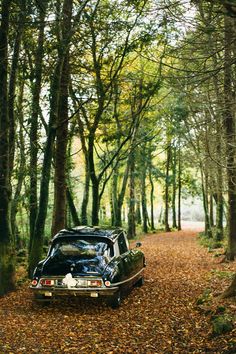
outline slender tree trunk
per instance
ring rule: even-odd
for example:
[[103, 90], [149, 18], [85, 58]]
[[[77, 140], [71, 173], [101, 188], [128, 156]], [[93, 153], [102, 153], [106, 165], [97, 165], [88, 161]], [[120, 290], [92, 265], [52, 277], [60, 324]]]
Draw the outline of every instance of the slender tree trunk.
[[213, 226], [214, 228], [215, 223], [214, 222], [214, 204], [212, 192], [211, 194], [210, 192], [209, 201], [210, 214], [209, 212], [210, 220], [211, 229]]
[[229, 260], [233, 260], [236, 255], [236, 177], [235, 154], [235, 126], [234, 119], [232, 111], [232, 83], [231, 78], [232, 74], [231, 69], [231, 33], [232, 21], [229, 16], [225, 15], [224, 19], [225, 23], [225, 39], [224, 70], [224, 121], [226, 136], [227, 164], [227, 176], [228, 198], [228, 246], [227, 255]]
[[165, 188], [165, 212], [164, 217], [165, 231], [168, 232], [170, 231], [169, 222], [169, 198], [170, 200], [169, 193], [169, 184], [170, 184], [169, 180], [169, 176], [171, 157], [171, 146], [169, 145], [167, 149], [167, 153], [166, 168]]
[[177, 188], [176, 183], [176, 166], [177, 162], [176, 153], [176, 147], [173, 148], [172, 161], [172, 172], [173, 176], [172, 183], [172, 227], [176, 229], [177, 228], [176, 211], [176, 192]]
[[[216, 198], [215, 203], [216, 201], [216, 229], [215, 238], [218, 242], [219, 241], [223, 240], [224, 234], [224, 228], [223, 224], [224, 216], [224, 207], [223, 186], [223, 174], [222, 167], [218, 163], [217, 167], [217, 171], [216, 176], [217, 183], [216, 190], [217, 188]], [[222, 155], [221, 150], [221, 142], [219, 137], [219, 141], [217, 143], [217, 153], [219, 157]], [[217, 120], [217, 136], [221, 137], [221, 131], [220, 133], [221, 128], [219, 123]]]
[[148, 231], [148, 214], [147, 209], [146, 190], [146, 181], [147, 165], [146, 163], [147, 155], [145, 143], [142, 150], [142, 162], [141, 181], [141, 193], [142, 211], [142, 224], [143, 222], [142, 228], [144, 233], [147, 233]]
[[90, 176], [92, 184], [92, 225], [97, 226], [95, 225], [99, 225], [99, 206], [100, 202], [99, 197], [99, 180], [96, 175], [94, 159], [94, 133], [93, 130], [90, 134], [89, 138], [88, 151], [88, 159], [90, 174]]
[[181, 151], [179, 146], [178, 151], [178, 229], [180, 232], [181, 228], [181, 201], [182, 183], [182, 174], [181, 157]]
[[80, 225], [80, 221], [78, 215], [74, 202], [71, 192], [68, 187], [66, 190], [66, 193], [67, 201], [70, 213], [74, 225], [72, 226], [78, 226]]
[[85, 156], [85, 183], [83, 192], [83, 196], [81, 208], [81, 221], [82, 225], [88, 225], [88, 220], [87, 211], [89, 199], [90, 181], [90, 177], [89, 168], [87, 160], [87, 156]]
[[223, 239], [223, 217], [224, 205], [223, 196], [221, 191], [218, 191], [217, 195], [216, 208], [216, 232], [215, 237], [216, 241], [222, 241]]
[[203, 204], [205, 219], [205, 235], [209, 237], [210, 238], [212, 237], [212, 233], [211, 229], [209, 213], [208, 202], [208, 196], [207, 192], [208, 186], [208, 179], [206, 175], [204, 178], [204, 174], [201, 166], [200, 168], [201, 172], [202, 186]]
[[44, 48], [44, 40], [45, 18], [45, 12], [40, 6], [39, 11], [39, 19], [40, 23], [35, 60], [34, 79], [32, 89], [32, 105], [31, 109], [30, 132], [30, 189], [29, 193], [30, 213], [30, 238], [29, 251], [31, 250], [33, 234], [38, 210], [37, 182], [38, 158], [38, 119], [40, 112], [40, 98], [42, 75], [43, 62]]
[[150, 197], [151, 213], [151, 230], [155, 230], [154, 217], [154, 183], [152, 177], [151, 171], [149, 168], [149, 179], [151, 188], [150, 191]]
[[135, 214], [135, 218], [136, 224], [141, 225], [142, 223], [141, 207], [140, 195], [138, 194], [136, 198], [136, 203]]
[[99, 182], [94, 180], [93, 179], [92, 192], [92, 225], [95, 225], [93, 226], [99, 225], [99, 209], [100, 205], [99, 194]]
[[112, 225], [115, 226], [119, 226], [117, 225], [118, 223], [117, 217], [118, 203], [117, 197], [118, 191], [118, 170], [117, 166], [115, 167], [114, 167], [112, 179], [111, 197], [112, 205]]
[[18, 139], [19, 151], [20, 149], [18, 160], [19, 160], [17, 170], [17, 184], [16, 184], [14, 196], [12, 200], [11, 213], [11, 224], [13, 236], [17, 243], [16, 236], [18, 233], [18, 228], [16, 224], [16, 217], [18, 210], [20, 197], [24, 179], [26, 172], [25, 168], [26, 164], [25, 148], [25, 144], [23, 130], [23, 124], [24, 126], [23, 117], [23, 109], [24, 87], [24, 83], [23, 81], [20, 85], [20, 90], [18, 102], [18, 111], [19, 131], [19, 135]]
[[22, 0], [20, 4], [20, 12], [18, 18], [18, 26], [14, 42], [13, 54], [11, 62], [12, 63], [10, 72], [9, 83], [9, 90], [8, 94], [9, 98], [8, 103], [9, 120], [10, 126], [9, 135], [10, 157], [9, 156], [10, 172], [10, 176], [13, 170], [15, 150], [15, 128], [16, 124], [15, 119], [15, 108], [16, 86], [17, 74], [19, 63], [19, 59], [20, 49], [23, 31], [24, 21], [26, 14], [26, 0]]
[[2, 0], [0, 32], [0, 113], [0, 192], [0, 271], [0, 297], [15, 287], [15, 281], [14, 277], [15, 273], [15, 259], [12, 235], [10, 216], [11, 187], [10, 184], [10, 162], [9, 131], [8, 99], [7, 79], [8, 59], [8, 41], [9, 19], [10, 5], [12, 1], [6, 0]]
[[[223, 227], [224, 209], [223, 186], [223, 169], [220, 164], [222, 160], [222, 140], [224, 140], [222, 133], [222, 125], [224, 118], [224, 113], [222, 116], [222, 110], [220, 109], [220, 114], [215, 115], [216, 125], [217, 138], [216, 145], [216, 149], [219, 163], [216, 167], [217, 171], [216, 176], [216, 188], [217, 192], [215, 196], [216, 208], [216, 230], [215, 237], [216, 241], [220, 241], [223, 239], [224, 231]], [[214, 68], [216, 70], [218, 66], [217, 53], [217, 39], [213, 39], [212, 34], [209, 34], [209, 46], [211, 50], [211, 55], [213, 60]], [[213, 81], [217, 103], [218, 107], [221, 108], [224, 104], [224, 98], [221, 93], [220, 89], [220, 85], [216, 75], [213, 75]]]
[[151, 145], [149, 145], [148, 152], [148, 162], [147, 160], [148, 166], [148, 175], [150, 186], [150, 223], [151, 230], [153, 230], [155, 229], [154, 220], [154, 185], [152, 173], [152, 156]]
[[134, 238], [136, 234], [135, 215], [135, 165], [134, 152], [132, 152], [132, 154], [130, 162], [130, 177], [129, 194], [130, 192], [129, 199], [129, 204], [128, 223], [128, 238], [130, 239]]
[[[116, 225], [114, 225], [119, 227], [122, 226], [122, 207], [124, 202], [125, 194], [129, 176], [129, 171], [131, 158], [130, 155], [128, 156], [126, 168], [123, 176], [121, 189], [117, 199], [118, 199], [117, 201], [116, 220]], [[131, 155], [132, 157], [132, 154]]]

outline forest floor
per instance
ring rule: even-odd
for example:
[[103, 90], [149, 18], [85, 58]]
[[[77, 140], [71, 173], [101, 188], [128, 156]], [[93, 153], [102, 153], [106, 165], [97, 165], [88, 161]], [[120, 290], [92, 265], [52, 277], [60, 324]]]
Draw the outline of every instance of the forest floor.
[[77, 353], [81, 354], [110, 353], [155, 353], [166, 354], [179, 353], [183, 354], [194, 353], [236, 353], [236, 327], [234, 322], [230, 332], [218, 335], [213, 332], [213, 320], [218, 316], [224, 316], [231, 319], [236, 315], [236, 299], [224, 300], [218, 300], [217, 295], [224, 290], [231, 281], [230, 277], [235, 269], [235, 263], [221, 263], [221, 257], [214, 257], [214, 252], [210, 253], [197, 242], [197, 230], [190, 229], [178, 232], [151, 234], [144, 237], [142, 247], [147, 259], [147, 266], [145, 270], [145, 283], [143, 287], [133, 289], [131, 293], [124, 299], [120, 308], [114, 310], [108, 307], [102, 300], [74, 298], [68, 300], [64, 299], [45, 307], [34, 303], [27, 283], [0, 300], [0, 353]]

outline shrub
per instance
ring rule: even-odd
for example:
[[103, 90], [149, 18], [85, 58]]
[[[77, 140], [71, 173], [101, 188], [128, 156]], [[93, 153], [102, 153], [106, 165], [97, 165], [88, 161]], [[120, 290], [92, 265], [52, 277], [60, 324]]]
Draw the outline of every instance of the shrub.
[[223, 334], [229, 332], [233, 329], [234, 325], [233, 324], [233, 317], [228, 314], [224, 314], [222, 315], [221, 315], [213, 317], [212, 322], [212, 334], [215, 336]]

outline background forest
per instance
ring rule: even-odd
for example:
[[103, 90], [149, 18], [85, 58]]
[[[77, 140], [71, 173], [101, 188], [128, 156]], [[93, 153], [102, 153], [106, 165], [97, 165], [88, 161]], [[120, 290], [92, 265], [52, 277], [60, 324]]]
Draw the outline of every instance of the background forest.
[[135, 237], [137, 225], [141, 225], [143, 233], [163, 226], [167, 232], [172, 228], [181, 229], [181, 208], [184, 198], [191, 196], [200, 197], [203, 205], [206, 236], [218, 242], [227, 237], [227, 258], [233, 260], [236, 254], [236, 152], [235, 131], [236, 83], [235, 70], [236, 48], [236, 7], [231, 0], [208, 1], [160, 0], [39, 0], [1, 0], [0, 49], [0, 296], [15, 287], [16, 253], [23, 249], [28, 249], [29, 276], [42, 256], [43, 247], [56, 232], [66, 227], [104, 224], [127, 227], [129, 238]]

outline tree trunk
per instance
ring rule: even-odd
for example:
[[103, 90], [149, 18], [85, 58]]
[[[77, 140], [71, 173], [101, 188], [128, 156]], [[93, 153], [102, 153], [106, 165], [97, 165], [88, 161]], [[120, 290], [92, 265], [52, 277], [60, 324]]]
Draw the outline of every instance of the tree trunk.
[[0, 192], [0, 271], [0, 296], [15, 288], [15, 281], [14, 277], [15, 273], [15, 258], [13, 245], [10, 215], [11, 185], [10, 187], [10, 162], [9, 131], [8, 99], [8, 92], [7, 88], [8, 84], [7, 80], [8, 58], [8, 41], [9, 19], [10, 5], [12, 1], [6, 0], [2, 0], [0, 32], [0, 113]]
[[216, 211], [216, 232], [215, 237], [216, 241], [222, 241], [223, 239], [223, 218], [224, 206], [224, 202], [223, 198], [222, 191], [218, 190], [217, 192]]
[[210, 213], [209, 211], [210, 222], [211, 228], [214, 227], [215, 223], [214, 222], [214, 205], [213, 196], [211, 192], [209, 198], [209, 203]]
[[18, 232], [18, 228], [16, 224], [16, 217], [18, 210], [21, 193], [22, 188], [24, 179], [26, 174], [26, 170], [25, 168], [26, 164], [25, 147], [25, 143], [23, 131], [24, 127], [22, 126], [24, 125], [23, 118], [23, 110], [24, 88], [24, 83], [23, 81], [20, 85], [19, 91], [18, 110], [18, 119], [20, 127], [19, 128], [18, 138], [19, 142], [18, 141], [20, 151], [19, 156], [18, 166], [16, 166], [17, 170], [16, 169], [17, 181], [14, 196], [12, 200], [11, 211], [11, 224], [13, 237], [16, 244], [17, 244], [17, 240], [16, 240]]
[[38, 154], [38, 119], [40, 111], [40, 98], [42, 75], [43, 62], [44, 48], [44, 39], [45, 17], [45, 11], [39, 7], [39, 18], [40, 24], [38, 37], [36, 54], [35, 59], [34, 80], [32, 84], [32, 98], [30, 128], [30, 189], [29, 194], [30, 212], [30, 236], [29, 253], [31, 249], [34, 230], [38, 209], [37, 182], [37, 176]]
[[209, 212], [208, 201], [208, 196], [207, 192], [208, 188], [208, 176], [204, 176], [203, 169], [202, 165], [200, 168], [201, 171], [202, 187], [203, 205], [205, 218], [205, 235], [210, 238], [212, 237], [212, 232], [210, 222]]
[[80, 222], [73, 199], [72, 195], [68, 187], [66, 190], [66, 193], [67, 201], [69, 208], [70, 214], [72, 218], [73, 224], [73, 226], [79, 226], [80, 224]]
[[135, 215], [135, 165], [134, 152], [132, 152], [132, 155], [130, 161], [130, 178], [129, 193], [130, 191], [129, 200], [129, 204], [128, 223], [128, 238], [130, 239], [134, 238], [136, 234]]
[[84, 225], [88, 225], [88, 221], [87, 210], [89, 199], [90, 180], [90, 177], [89, 168], [87, 160], [87, 156], [85, 154], [85, 165], [86, 163], [85, 170], [85, 183], [84, 187], [82, 203], [81, 208], [81, 224]]
[[16, 33], [14, 44], [11, 69], [10, 71], [9, 84], [9, 90], [8, 94], [9, 98], [8, 104], [9, 120], [9, 138], [10, 154], [9, 159], [10, 171], [10, 175], [12, 174], [14, 162], [15, 148], [15, 130], [16, 126], [15, 117], [15, 108], [16, 86], [17, 74], [19, 62], [19, 58], [21, 42], [22, 38], [23, 31], [24, 21], [26, 14], [26, 4], [24, 0], [20, 4], [20, 12], [18, 18], [18, 27]]
[[122, 226], [122, 207], [124, 202], [125, 194], [129, 176], [129, 171], [131, 158], [132, 154], [128, 156], [126, 168], [123, 176], [121, 189], [117, 199], [117, 203], [116, 218], [116, 222], [115, 226], [119, 226], [118, 227]]
[[146, 148], [145, 144], [143, 145], [142, 154], [142, 160], [141, 158], [142, 163], [141, 180], [141, 193], [142, 211], [142, 229], [144, 233], [147, 233], [148, 231], [148, 214], [147, 209], [146, 190], [146, 178], [147, 166], [146, 161], [147, 157]]
[[169, 222], [169, 198], [170, 200], [169, 193], [169, 183], [170, 185], [169, 179], [169, 175], [171, 159], [171, 146], [169, 145], [167, 149], [166, 169], [165, 186], [165, 201], [164, 199], [165, 205], [165, 212], [164, 217], [165, 231], [168, 232], [170, 231]]
[[92, 225], [94, 226], [99, 225], [99, 209], [100, 205], [99, 194], [99, 184], [98, 180], [93, 179], [92, 192]]
[[154, 185], [152, 177], [151, 170], [149, 170], [149, 179], [151, 187], [150, 192], [150, 197], [151, 213], [151, 219], [150, 224], [151, 222], [151, 230], [155, 230], [154, 217]]
[[140, 195], [137, 195], [136, 200], [135, 216], [135, 218], [136, 224], [141, 225], [142, 223], [141, 207]]
[[235, 273], [233, 280], [230, 285], [223, 293], [220, 297], [223, 298], [227, 298], [236, 296], [236, 275]]
[[111, 198], [112, 206], [111, 204], [112, 218], [112, 225], [114, 226], [118, 226], [117, 214], [118, 206], [117, 193], [118, 195], [118, 170], [117, 166], [115, 166], [113, 171], [112, 182], [111, 194]]
[[181, 228], [181, 201], [182, 183], [182, 178], [181, 180], [182, 174], [181, 157], [181, 151], [179, 146], [178, 151], [178, 229], [180, 232]]
[[[65, 228], [66, 224], [66, 179], [67, 179], [66, 175], [67, 163], [66, 165], [67, 153], [68, 129], [68, 96], [69, 74], [69, 52], [67, 52], [64, 61], [62, 71], [60, 87], [59, 109], [58, 120], [58, 125], [56, 137], [55, 162], [54, 189], [54, 206], [53, 210], [52, 231], [52, 235], [54, 235], [60, 230]], [[70, 4], [70, 8], [67, 9], [67, 14], [69, 22], [72, 20], [70, 18], [72, 10], [72, 1]]]
[[176, 147], [173, 148], [172, 165], [172, 172], [173, 176], [172, 183], [172, 227], [176, 229], [177, 228], [176, 211], [176, 192], [177, 188], [176, 183], [176, 166], [177, 162], [176, 155]]
[[91, 132], [90, 132], [88, 148], [88, 160], [90, 175], [91, 180], [92, 184], [92, 225], [97, 226], [95, 225], [99, 225], [99, 182], [100, 182], [96, 175], [94, 159], [94, 135], [93, 131]]
[[235, 126], [234, 119], [232, 111], [232, 82], [231, 78], [232, 74], [231, 69], [231, 33], [232, 21], [226, 14], [224, 19], [225, 31], [225, 39], [224, 69], [224, 120], [223, 120], [225, 129], [226, 137], [227, 165], [227, 176], [228, 198], [228, 245], [227, 256], [229, 260], [233, 260], [236, 255], [236, 177], [235, 154]]

